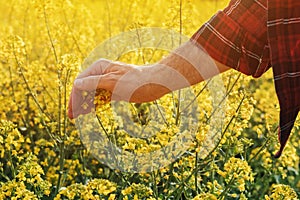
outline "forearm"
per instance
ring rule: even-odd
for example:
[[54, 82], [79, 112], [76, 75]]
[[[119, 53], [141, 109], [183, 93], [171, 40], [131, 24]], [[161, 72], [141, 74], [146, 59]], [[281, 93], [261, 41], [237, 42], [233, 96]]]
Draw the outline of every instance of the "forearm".
[[140, 89], [146, 90], [147, 96], [152, 97], [152, 99], [158, 98], [171, 91], [172, 91], [190, 86], [212, 77], [229, 69], [229, 68], [221, 63], [214, 60], [202, 49], [191, 42], [187, 42], [171, 53], [166, 57], [159, 62], [147, 69], [148, 78], [152, 83], [148, 84]]

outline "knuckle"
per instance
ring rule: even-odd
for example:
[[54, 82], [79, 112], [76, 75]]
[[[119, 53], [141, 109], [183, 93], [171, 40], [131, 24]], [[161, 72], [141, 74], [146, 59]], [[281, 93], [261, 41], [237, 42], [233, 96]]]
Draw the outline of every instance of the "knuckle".
[[112, 62], [108, 60], [103, 58], [101, 58], [99, 59], [95, 62], [96, 66], [101, 67], [101, 68], [106, 66]]
[[100, 63], [104, 62], [108, 62], [110, 61], [104, 58], [101, 58], [99, 59], [95, 62]]

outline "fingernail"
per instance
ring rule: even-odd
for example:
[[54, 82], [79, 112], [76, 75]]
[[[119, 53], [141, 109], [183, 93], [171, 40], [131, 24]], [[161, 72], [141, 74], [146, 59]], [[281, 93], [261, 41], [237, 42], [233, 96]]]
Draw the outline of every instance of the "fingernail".
[[81, 79], [76, 79], [74, 82], [75, 87], [79, 87], [82, 86], [83, 82]]

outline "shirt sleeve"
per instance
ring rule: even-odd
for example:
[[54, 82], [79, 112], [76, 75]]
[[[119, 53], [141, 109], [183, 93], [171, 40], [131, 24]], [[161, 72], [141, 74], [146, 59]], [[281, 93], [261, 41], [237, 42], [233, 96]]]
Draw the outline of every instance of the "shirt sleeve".
[[191, 41], [195, 42], [206, 50], [211, 57], [221, 63], [227, 66], [235, 69], [245, 74], [255, 77], [259, 77], [270, 68], [269, 48], [267, 38], [267, 14], [266, 1], [260, 0], [232, 0], [224, 10], [218, 12], [207, 22], [192, 36]]

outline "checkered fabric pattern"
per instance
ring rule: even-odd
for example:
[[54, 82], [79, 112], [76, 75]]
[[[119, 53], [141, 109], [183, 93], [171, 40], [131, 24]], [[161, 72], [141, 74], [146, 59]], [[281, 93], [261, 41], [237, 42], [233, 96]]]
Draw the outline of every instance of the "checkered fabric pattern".
[[223, 11], [219, 11], [192, 36], [191, 41], [201, 45], [208, 53], [212, 58], [245, 74], [258, 77], [272, 67], [274, 76], [275, 86], [280, 105], [280, 124], [278, 134], [280, 145], [280, 150], [275, 154], [275, 158], [280, 157], [292, 129], [300, 107], [300, 0], [231, 0], [229, 4]]

